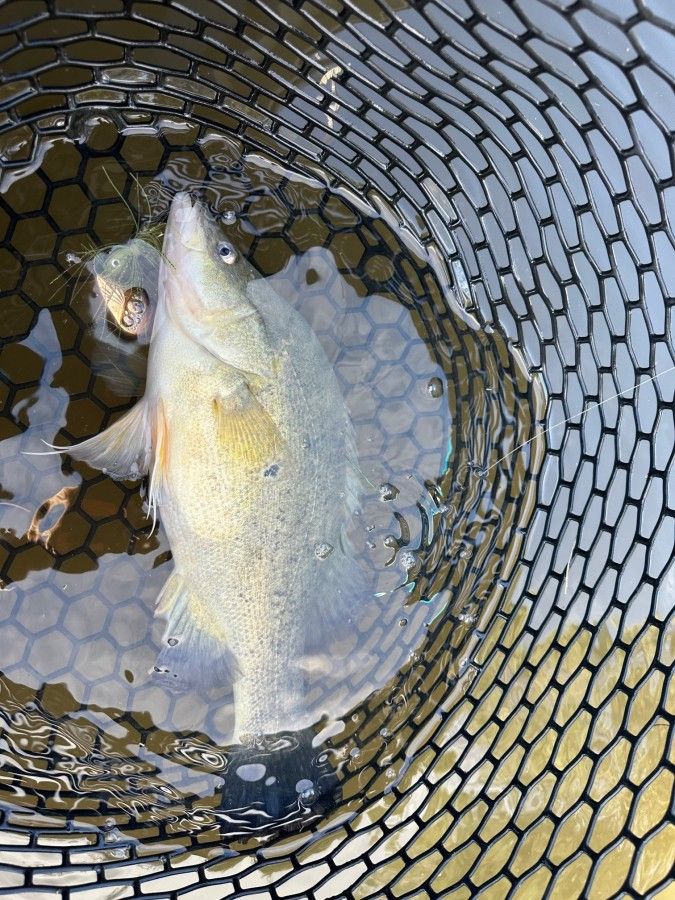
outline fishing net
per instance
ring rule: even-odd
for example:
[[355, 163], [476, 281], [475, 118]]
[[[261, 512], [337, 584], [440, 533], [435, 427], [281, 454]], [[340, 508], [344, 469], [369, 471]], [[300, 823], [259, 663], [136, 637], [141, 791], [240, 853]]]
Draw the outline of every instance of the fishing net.
[[[63, 254], [118, 239], [120, 198], [138, 204], [135, 181], [178, 166], [197, 185], [218, 165], [233, 179], [255, 154], [277, 163], [284, 211], [322, 210], [295, 229], [277, 219], [250, 252], [263, 273], [283, 258], [318, 246], [377, 283], [381, 259], [392, 261], [425, 340], [431, 335], [447, 380], [453, 452], [440, 492], [455, 507], [455, 528], [439, 536], [428, 584], [441, 577], [453, 588], [450, 613], [432, 624], [421, 653], [402, 652], [396, 623], [377, 618], [364, 636], [401, 670], [385, 687], [354, 708], [336, 750], [357, 736], [361, 753], [348, 764], [338, 807], [295, 830], [224, 844], [216, 818], [219, 744], [179, 729], [178, 700], [142, 697], [127, 677], [129, 655], [145, 645], [152, 601], [165, 575], [154, 567], [165, 548], [146, 524], [138, 488], [88, 472], [49, 548], [9, 530], [0, 533], [0, 644], [2, 735], [0, 890], [10, 896], [305, 897], [670, 897], [675, 856], [673, 789], [675, 526], [673, 517], [675, 192], [672, 166], [674, 29], [668, 0], [444, 0], [440, 2], [154, 2], [21, 0], [0, 5], [3, 194], [0, 198], [1, 499], [13, 499], [12, 467], [29, 424], [60, 416], [73, 439], [96, 433], [126, 403], [94, 376], [85, 302], [56, 277]], [[74, 484], [36, 457], [22, 475], [43, 500]], [[509, 459], [481, 456], [488, 434], [496, 434]], [[312, 176], [311, 199], [294, 193], [292, 172]], [[409, 434], [421, 432], [413, 411]]]

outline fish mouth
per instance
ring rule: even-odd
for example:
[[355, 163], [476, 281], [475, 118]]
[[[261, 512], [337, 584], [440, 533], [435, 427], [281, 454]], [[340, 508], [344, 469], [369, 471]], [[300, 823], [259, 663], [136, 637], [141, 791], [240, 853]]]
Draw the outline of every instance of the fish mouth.
[[187, 191], [181, 191], [175, 195], [171, 203], [167, 224], [167, 232], [187, 250], [203, 250], [209, 243], [210, 230], [213, 220], [207, 206], [197, 197]]
[[169, 215], [167, 223], [167, 229], [171, 229], [172, 233], [184, 240], [186, 236], [194, 232], [194, 228], [200, 217], [200, 203], [189, 192], [185, 191], [176, 194], [171, 203]]

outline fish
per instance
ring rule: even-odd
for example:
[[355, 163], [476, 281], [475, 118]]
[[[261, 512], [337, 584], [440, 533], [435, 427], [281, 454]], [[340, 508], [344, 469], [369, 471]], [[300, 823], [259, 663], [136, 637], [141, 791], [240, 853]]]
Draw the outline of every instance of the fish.
[[153, 517], [159, 516], [172, 552], [174, 567], [159, 596], [156, 613], [167, 622], [154, 674], [170, 686], [202, 689], [231, 682], [234, 696], [234, 739], [240, 742], [298, 727], [307, 713], [305, 690], [307, 648], [328, 641], [337, 628], [352, 628], [359, 600], [360, 574], [346, 530], [359, 509], [361, 485], [352, 423], [335, 373], [318, 338], [302, 315], [272, 289], [223, 233], [222, 225], [202, 202], [181, 191], [171, 201], [159, 268], [157, 302], [151, 334], [145, 395], [103, 433], [61, 450], [119, 480], [149, 475], [148, 508]]

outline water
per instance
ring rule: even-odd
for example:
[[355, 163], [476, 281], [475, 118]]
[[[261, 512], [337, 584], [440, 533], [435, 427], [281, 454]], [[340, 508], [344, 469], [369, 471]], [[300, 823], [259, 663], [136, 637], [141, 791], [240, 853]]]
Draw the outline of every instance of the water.
[[[515, 534], [530, 513], [528, 487], [539, 461], [537, 441], [510, 457], [509, 452], [532, 438], [545, 401], [502, 339], [471, 328], [442, 284], [433, 261], [414, 251], [386, 214], [378, 214], [348, 192], [242, 154], [234, 142], [206, 130], [187, 144], [185, 133], [128, 128], [119, 138], [104, 121], [91, 120], [82, 140], [46, 142], [33, 167], [8, 176], [2, 188], [7, 209], [20, 211], [6, 228], [15, 256], [5, 257], [0, 384], [4, 410], [0, 423], [0, 628], [2, 751], [1, 796], [10, 807], [59, 808], [82, 821], [101, 811], [128, 824], [142, 818], [177, 823], [173, 833], [202, 834], [213, 828], [244, 835], [254, 820], [218, 815], [223, 772], [237, 760], [230, 749], [233, 713], [229, 687], [174, 695], [151, 677], [164, 625], [153, 618], [154, 602], [171, 569], [170, 549], [161, 528], [153, 530], [138, 483], [120, 483], [60, 456], [24, 456], [45, 441], [67, 444], [97, 433], [142, 393], [154, 289], [152, 253], [124, 288], [139, 291], [106, 315], [92, 277], [114, 255], [100, 255], [103, 247], [126, 243], [140, 232], [156, 250], [171, 196], [178, 190], [195, 190], [220, 215], [228, 238], [311, 324], [336, 370], [356, 431], [360, 466], [371, 488], [349, 533], [377, 584], [348, 640], [323, 648], [310, 671], [309, 700], [317, 725], [306, 739], [338, 772], [344, 798], [386, 791], [405, 772], [407, 723], [433, 703], [434, 686], [463, 674], [512, 559]], [[327, 811], [316, 807], [317, 783], [299, 789], [298, 824], [314, 821]], [[266, 763], [245, 761], [238, 769], [258, 775]], [[315, 547], [318, 558], [328, 558], [334, 548], [324, 543]], [[271, 748], [260, 745], [260, 756], [269, 761]]]

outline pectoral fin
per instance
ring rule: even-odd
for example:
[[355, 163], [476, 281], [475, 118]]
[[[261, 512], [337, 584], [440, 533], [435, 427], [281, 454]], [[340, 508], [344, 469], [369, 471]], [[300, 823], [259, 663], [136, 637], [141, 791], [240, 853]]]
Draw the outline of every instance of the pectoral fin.
[[247, 467], [262, 469], [266, 466], [274, 463], [279, 457], [283, 448], [283, 441], [276, 424], [246, 383], [242, 381], [232, 393], [216, 397], [213, 402], [218, 420], [218, 434], [221, 445], [226, 449], [233, 459]]

